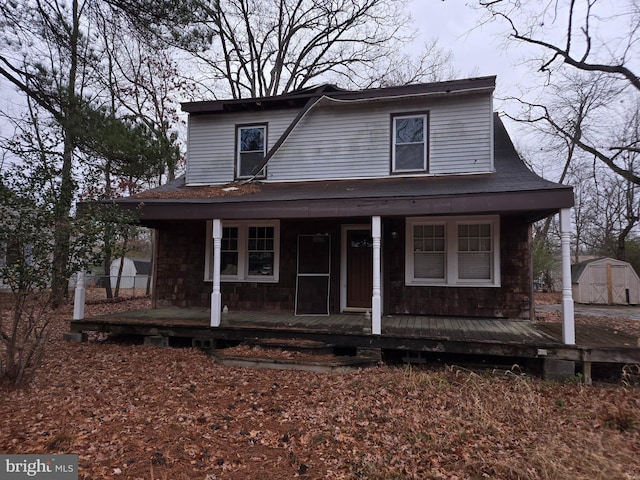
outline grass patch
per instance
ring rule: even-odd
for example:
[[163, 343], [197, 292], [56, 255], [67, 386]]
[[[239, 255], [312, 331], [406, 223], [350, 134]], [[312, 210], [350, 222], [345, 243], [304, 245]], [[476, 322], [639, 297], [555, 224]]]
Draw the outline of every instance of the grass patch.
[[48, 441], [46, 445], [47, 449], [52, 450], [57, 450], [64, 449], [72, 444], [75, 438], [73, 435], [66, 433], [62, 432], [55, 435]]

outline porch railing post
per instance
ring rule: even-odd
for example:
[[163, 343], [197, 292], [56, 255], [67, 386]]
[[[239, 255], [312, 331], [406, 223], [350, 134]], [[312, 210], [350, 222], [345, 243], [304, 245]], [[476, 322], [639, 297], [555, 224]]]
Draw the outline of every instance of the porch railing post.
[[562, 340], [564, 344], [571, 345], [575, 345], [575, 331], [574, 304], [572, 294], [571, 266], [570, 257], [570, 239], [571, 225], [570, 208], [560, 209], [560, 223], [561, 245], [562, 267], [562, 315], [563, 319], [562, 334]]
[[213, 288], [211, 296], [211, 327], [216, 327], [220, 326], [221, 316], [221, 301], [220, 278], [222, 224], [221, 219], [214, 219], [213, 222], [212, 234], [213, 238]]
[[74, 307], [73, 320], [80, 320], [84, 319], [85, 303], [86, 298], [85, 281], [85, 275], [84, 271], [78, 271], [76, 277], [76, 284], [74, 294]]
[[372, 320], [371, 330], [372, 334], [381, 335], [381, 216], [372, 216], [372, 222], [373, 257], [373, 277], [372, 300], [372, 311], [371, 322]]

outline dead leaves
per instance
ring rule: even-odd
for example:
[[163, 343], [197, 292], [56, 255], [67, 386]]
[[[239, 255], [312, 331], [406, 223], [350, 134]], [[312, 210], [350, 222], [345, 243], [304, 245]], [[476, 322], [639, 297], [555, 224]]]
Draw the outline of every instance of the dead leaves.
[[[201, 351], [189, 349], [166, 349], [93, 341], [85, 344], [67, 343], [60, 340], [69, 315], [59, 316], [43, 368], [30, 388], [3, 392], [0, 402], [0, 450], [6, 453], [78, 453], [81, 479], [246, 479], [291, 478], [380, 479], [552, 478], [556, 479], [595, 478], [605, 472], [614, 479], [640, 477], [639, 440], [640, 392], [635, 387], [590, 387], [552, 384], [524, 375], [494, 375], [457, 368], [432, 368], [376, 367], [342, 375], [228, 368], [217, 365]], [[131, 308], [121, 303], [92, 305], [87, 308]]]
[[187, 187], [183, 186], [172, 190], [150, 190], [132, 196], [129, 198], [142, 199], [189, 199], [206, 198], [229, 197], [252, 195], [261, 191], [260, 186], [254, 183], [248, 184], [238, 184], [218, 186], [205, 186]]

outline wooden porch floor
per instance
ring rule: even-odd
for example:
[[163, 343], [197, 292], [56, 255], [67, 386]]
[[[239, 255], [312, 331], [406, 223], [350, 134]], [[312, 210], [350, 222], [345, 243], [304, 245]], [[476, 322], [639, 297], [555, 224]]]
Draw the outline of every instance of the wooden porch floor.
[[[462, 351], [474, 345], [494, 345], [506, 355], [510, 352], [538, 356], [540, 349], [548, 349], [560, 357], [567, 356], [576, 359], [583, 359], [586, 352], [607, 349], [622, 349], [640, 361], [638, 338], [603, 327], [584, 325], [576, 325], [576, 347], [566, 346], [561, 343], [561, 325], [509, 320], [447, 317], [391, 316], [382, 317], [382, 335], [371, 335], [371, 321], [363, 314], [334, 314], [327, 316], [297, 316], [291, 313], [272, 313], [245, 311], [223, 313], [220, 327], [214, 328], [209, 327], [209, 310], [165, 308], [140, 310], [97, 316], [71, 322], [71, 331], [99, 331], [117, 333], [136, 333], [144, 335], [162, 335], [183, 337], [240, 340], [246, 337], [297, 338], [323, 339], [339, 345], [368, 346], [372, 347], [429, 350], [440, 349]], [[579, 349], [582, 353], [566, 354], [568, 350]]]

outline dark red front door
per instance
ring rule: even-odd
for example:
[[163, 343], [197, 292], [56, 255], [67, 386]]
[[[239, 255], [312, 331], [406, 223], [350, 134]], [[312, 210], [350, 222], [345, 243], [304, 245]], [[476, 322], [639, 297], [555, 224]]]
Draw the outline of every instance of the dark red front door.
[[347, 233], [347, 304], [347, 308], [371, 308], [373, 275], [372, 256], [372, 243], [371, 232], [368, 230], [348, 230]]

